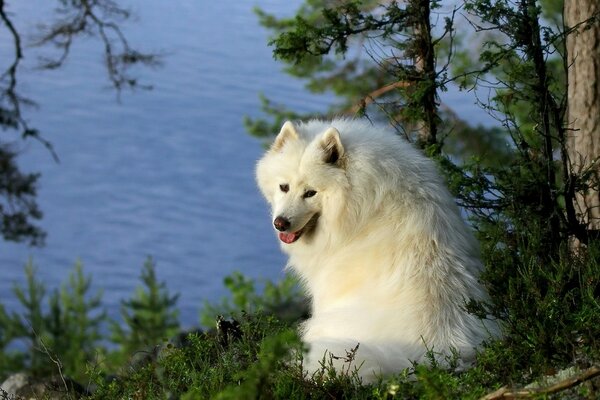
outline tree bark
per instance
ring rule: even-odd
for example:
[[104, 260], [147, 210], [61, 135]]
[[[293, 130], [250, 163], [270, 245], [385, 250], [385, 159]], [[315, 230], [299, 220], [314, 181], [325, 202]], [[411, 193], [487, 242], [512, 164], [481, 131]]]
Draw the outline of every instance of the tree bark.
[[564, 0], [564, 16], [567, 29], [576, 28], [568, 35], [566, 40], [568, 75], [568, 98], [567, 121], [569, 130], [567, 144], [572, 173], [580, 176], [587, 171], [590, 173], [589, 188], [576, 193], [575, 205], [580, 223], [584, 224], [590, 233], [600, 231], [600, 193], [598, 189], [600, 180], [600, 17], [600, 0]]
[[436, 97], [437, 89], [435, 82], [436, 73], [435, 68], [435, 50], [431, 33], [431, 9], [430, 0], [414, 0], [410, 3], [415, 15], [415, 24], [413, 28], [416, 42], [417, 42], [415, 58], [415, 68], [427, 86], [423, 93], [421, 103], [423, 115], [423, 120], [418, 129], [417, 134], [417, 144], [421, 147], [426, 147], [437, 143], [437, 125], [439, 121], [437, 113], [437, 101]]

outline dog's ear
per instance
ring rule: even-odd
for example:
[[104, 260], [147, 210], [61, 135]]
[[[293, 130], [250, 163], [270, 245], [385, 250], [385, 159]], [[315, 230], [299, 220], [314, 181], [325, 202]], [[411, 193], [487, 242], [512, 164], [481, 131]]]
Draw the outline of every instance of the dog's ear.
[[323, 151], [323, 161], [330, 164], [338, 164], [340, 160], [344, 154], [344, 148], [341, 141], [339, 132], [335, 127], [331, 127], [326, 130], [322, 136], [320, 143], [321, 147]]
[[285, 144], [287, 142], [291, 140], [296, 140], [299, 136], [293, 123], [287, 120], [283, 125], [279, 133], [276, 137], [272, 145], [271, 146], [271, 150], [275, 151], [279, 151]]

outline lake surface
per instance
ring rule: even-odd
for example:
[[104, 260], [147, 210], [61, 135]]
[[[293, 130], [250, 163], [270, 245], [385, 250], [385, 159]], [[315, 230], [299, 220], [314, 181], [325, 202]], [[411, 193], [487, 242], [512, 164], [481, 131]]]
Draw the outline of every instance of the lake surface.
[[[260, 116], [259, 92], [300, 111], [325, 111], [332, 97], [313, 97], [304, 91], [301, 83], [285, 75], [267, 47], [267, 32], [259, 26], [251, 6], [256, 5], [278, 15], [292, 15], [301, 1], [264, 0], [253, 2], [190, 0], [174, 2], [127, 0], [137, 18], [123, 26], [132, 46], [148, 51], [165, 52], [165, 64], [162, 68], [139, 71], [144, 82], [154, 85], [153, 91], [123, 92], [119, 100], [109, 86], [102, 64], [102, 47], [96, 39], [82, 39], [74, 46], [66, 66], [56, 71], [35, 71], [37, 49], [27, 48], [19, 82], [23, 93], [39, 103], [40, 108], [24, 110], [30, 125], [39, 128], [61, 158], [58, 164], [42, 146], [32, 141], [19, 161], [25, 171], [40, 171], [38, 202], [45, 215], [41, 225], [48, 233], [45, 248], [0, 242], [0, 301], [9, 309], [19, 308], [11, 289], [15, 283], [24, 283], [23, 265], [31, 257], [38, 270], [38, 276], [51, 290], [65, 281], [76, 260], [81, 260], [87, 273], [92, 275], [94, 288], [104, 290], [103, 302], [111, 316], [117, 316], [120, 300], [131, 296], [138, 283], [142, 264], [148, 255], [156, 260], [158, 278], [165, 281], [171, 293], [180, 293], [179, 305], [182, 326], [196, 325], [203, 300], [216, 301], [227, 293], [221, 280], [236, 269], [254, 278], [279, 279], [285, 262], [273, 233], [266, 205], [254, 184], [254, 164], [263, 151], [262, 144], [243, 130], [242, 116]], [[36, 24], [53, 14], [49, 2], [13, 1], [8, 6], [21, 32], [32, 34]], [[462, 114], [473, 112], [472, 99], [452, 102]], [[0, 57], [6, 57], [6, 35], [0, 37]]]

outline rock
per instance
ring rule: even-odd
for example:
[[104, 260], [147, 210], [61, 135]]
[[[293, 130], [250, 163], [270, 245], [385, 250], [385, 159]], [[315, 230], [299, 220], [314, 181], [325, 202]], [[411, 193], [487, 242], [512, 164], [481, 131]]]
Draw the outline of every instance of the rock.
[[[0, 389], [4, 391], [10, 400], [16, 395], [17, 391], [26, 386], [28, 383], [29, 377], [24, 373], [20, 372], [9, 376], [0, 386]], [[0, 394], [5, 395], [1, 391]], [[3, 400], [6, 397], [2, 397]]]
[[0, 387], [7, 395], [6, 399], [40, 399], [57, 400], [66, 398], [68, 393], [77, 398], [88, 394], [85, 388], [77, 382], [67, 377], [55, 376], [40, 378], [35, 378], [27, 375], [23, 372], [10, 375]]

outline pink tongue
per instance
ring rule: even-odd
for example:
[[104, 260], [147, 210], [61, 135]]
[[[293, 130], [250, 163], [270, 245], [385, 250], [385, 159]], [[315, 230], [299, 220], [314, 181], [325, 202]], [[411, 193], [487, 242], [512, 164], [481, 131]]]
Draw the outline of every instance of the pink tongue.
[[279, 235], [279, 239], [283, 242], [287, 244], [288, 244], [292, 243], [298, 239], [298, 236], [296, 232], [290, 233], [280, 232]]

